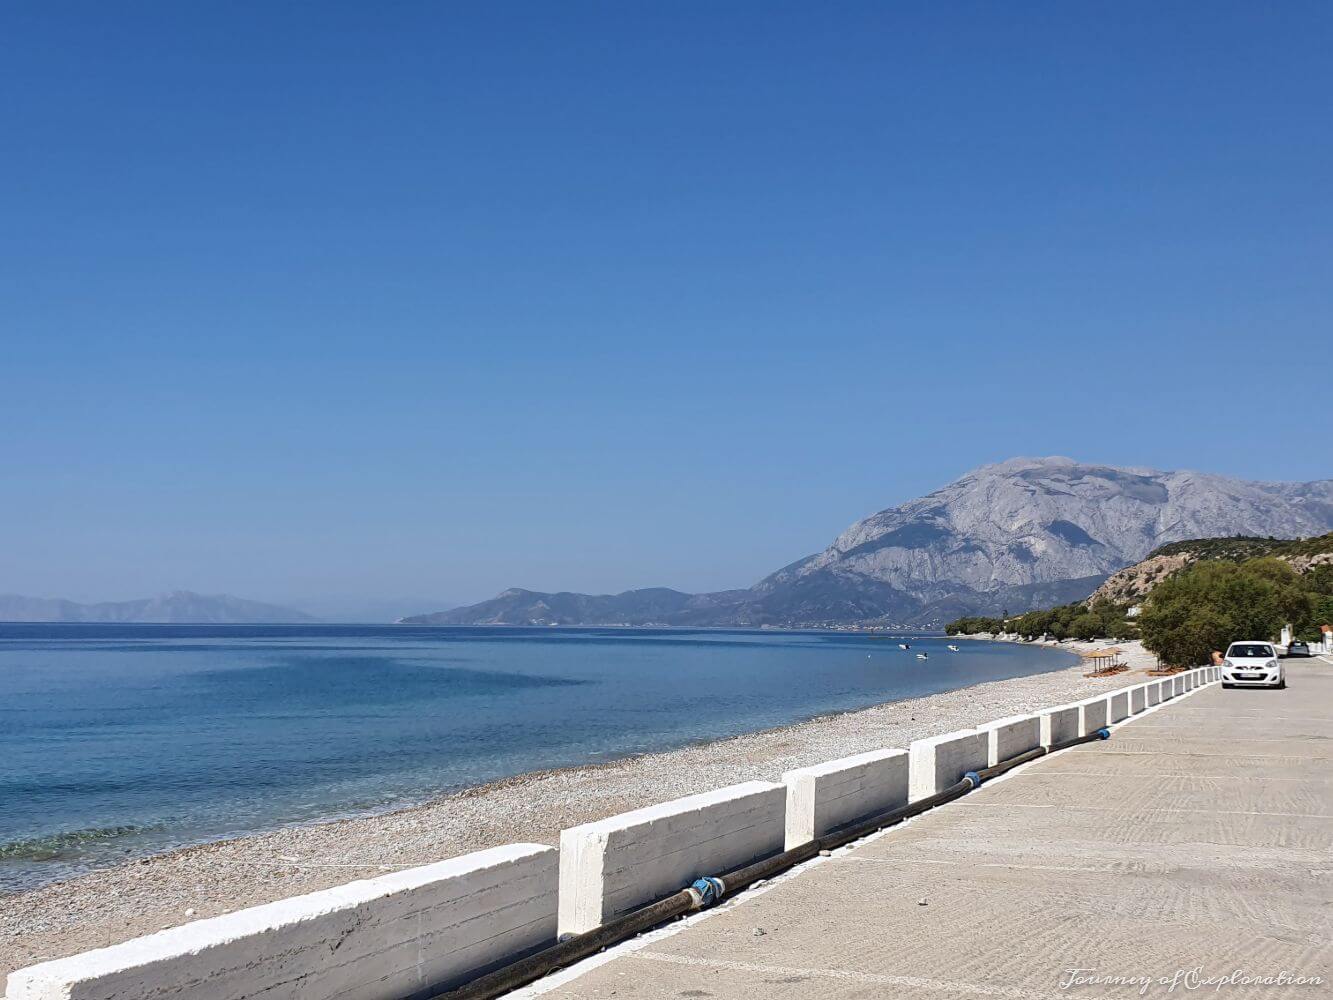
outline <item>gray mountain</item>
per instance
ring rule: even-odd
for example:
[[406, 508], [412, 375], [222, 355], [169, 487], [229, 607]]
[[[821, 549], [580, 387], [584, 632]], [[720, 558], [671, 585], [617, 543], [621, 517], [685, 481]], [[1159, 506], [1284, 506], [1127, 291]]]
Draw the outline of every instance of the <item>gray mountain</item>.
[[403, 624], [522, 624], [539, 625], [572, 624], [637, 625], [664, 624], [710, 624], [724, 616], [729, 609], [748, 600], [752, 595], [748, 589], [693, 595], [666, 588], [649, 588], [629, 591], [615, 595], [589, 595], [569, 592], [545, 593], [514, 588], [505, 591], [489, 601], [453, 610], [401, 618]]
[[34, 598], [15, 595], [0, 595], [0, 621], [19, 622], [40, 622], [222, 624], [306, 623], [317, 620], [300, 611], [225, 595], [202, 595], [187, 591], [177, 591], [170, 594], [130, 601], [82, 604], [60, 599]]
[[876, 624], [931, 626], [963, 614], [1014, 612], [1085, 598], [1112, 573], [1143, 558], [1151, 550], [1168, 542], [1239, 534], [1294, 538], [1333, 531], [1333, 479], [1301, 484], [1251, 482], [1208, 474], [1093, 465], [1055, 457], [1016, 459], [983, 467], [926, 496], [875, 514], [851, 526], [826, 549], [777, 571], [747, 590], [697, 595], [661, 590], [633, 591], [611, 597], [508, 591], [493, 600], [438, 615], [417, 616], [404, 621], [443, 624], [498, 623], [759, 625]]

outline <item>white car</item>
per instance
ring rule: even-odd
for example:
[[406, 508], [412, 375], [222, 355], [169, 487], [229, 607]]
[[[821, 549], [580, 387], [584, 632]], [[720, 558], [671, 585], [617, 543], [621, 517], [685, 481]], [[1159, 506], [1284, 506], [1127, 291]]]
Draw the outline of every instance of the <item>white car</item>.
[[1227, 650], [1222, 671], [1222, 684], [1224, 688], [1244, 686], [1256, 686], [1280, 688], [1286, 688], [1285, 671], [1274, 644], [1264, 641], [1246, 641], [1232, 643]]

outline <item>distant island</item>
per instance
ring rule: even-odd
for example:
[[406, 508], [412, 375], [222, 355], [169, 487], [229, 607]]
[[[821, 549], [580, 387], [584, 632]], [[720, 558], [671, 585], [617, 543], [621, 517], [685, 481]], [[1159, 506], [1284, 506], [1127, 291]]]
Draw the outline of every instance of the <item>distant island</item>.
[[204, 595], [186, 591], [176, 591], [165, 595], [128, 601], [85, 604], [54, 598], [38, 598], [15, 595], [0, 595], [0, 622], [86, 623], [243, 624], [313, 623], [318, 619], [294, 609], [223, 595]]
[[1201, 473], [1089, 464], [1062, 457], [1015, 459], [983, 467], [926, 496], [877, 513], [851, 526], [823, 551], [794, 562], [747, 588], [698, 595], [656, 587], [603, 595], [511, 589], [479, 604], [399, 620], [408, 624], [767, 626], [823, 627], [860, 626], [939, 627], [951, 619], [971, 615], [1003, 615], [1084, 600], [1116, 572], [1137, 562], [1164, 543], [1236, 535], [1296, 538], [1333, 531], [1333, 479], [1298, 484], [1255, 482]]

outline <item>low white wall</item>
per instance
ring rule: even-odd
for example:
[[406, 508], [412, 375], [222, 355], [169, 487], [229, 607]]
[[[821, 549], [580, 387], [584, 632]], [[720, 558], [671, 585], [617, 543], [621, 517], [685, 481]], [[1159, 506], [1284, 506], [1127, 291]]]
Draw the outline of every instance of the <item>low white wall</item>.
[[898, 748], [865, 753], [787, 772], [781, 777], [786, 788], [785, 847], [789, 849], [806, 843], [834, 829], [860, 819], [907, 804], [909, 753]]
[[1081, 736], [1080, 723], [1081, 714], [1078, 705], [1072, 704], [1047, 709], [1038, 714], [1039, 726], [1039, 737], [1042, 745], [1049, 747]]
[[1130, 700], [1130, 689], [1123, 689], [1109, 693], [1107, 697], [1108, 722], [1113, 723], [1119, 722], [1131, 715]]
[[1220, 677], [1211, 666], [1024, 716], [1007, 717], [970, 729], [914, 741], [909, 752], [889, 748], [786, 772], [782, 784], [753, 781], [625, 813], [561, 832], [560, 851], [537, 844], [510, 845], [192, 923], [117, 945], [17, 970], [8, 977], [7, 1000], [162, 1000], [175, 996], [227, 1000], [399, 1000], [450, 988], [485, 970], [555, 942], [557, 934], [587, 932], [622, 913], [673, 893], [702, 875], [719, 874], [815, 838], [850, 822], [935, 794], [963, 776], [1035, 748], [1083, 736]]
[[930, 796], [959, 781], [966, 772], [986, 767], [988, 746], [985, 734], [969, 729], [914, 741], [910, 746], [909, 777], [909, 800], [914, 801]]
[[1107, 701], [1106, 696], [1098, 696], [1077, 703], [1080, 710], [1080, 735], [1087, 735], [1107, 726]]
[[560, 841], [559, 933], [584, 933], [620, 914], [684, 888], [700, 876], [718, 874], [783, 849], [787, 789], [784, 785], [753, 781], [629, 812], [562, 831]]
[[987, 766], [991, 766], [1041, 745], [1041, 729], [1039, 720], [1036, 715], [1004, 717], [978, 727], [978, 731], [985, 735], [987, 742]]
[[470, 973], [556, 941], [557, 851], [540, 845], [518, 843], [195, 922], [120, 944], [15, 971], [8, 979], [8, 1000], [141, 1000], [179, 997], [206, 1000], [326, 1000], [396, 1000], [462, 982]]

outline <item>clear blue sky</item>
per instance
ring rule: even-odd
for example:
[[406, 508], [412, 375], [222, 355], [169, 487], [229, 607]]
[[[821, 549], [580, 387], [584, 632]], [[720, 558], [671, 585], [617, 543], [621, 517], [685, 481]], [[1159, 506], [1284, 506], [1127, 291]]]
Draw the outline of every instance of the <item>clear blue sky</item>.
[[1327, 4], [319, 3], [38, 3], [0, 6], [0, 461], [0, 591], [116, 600], [183, 586], [332, 610], [482, 599], [507, 586], [604, 591], [657, 584], [692, 589], [738, 586], [819, 547], [856, 518], [930, 490], [981, 463], [1032, 453], [1287, 480], [1332, 475], [1329, 405], [1288, 399], [1296, 383], [1333, 377], [1333, 7]]

